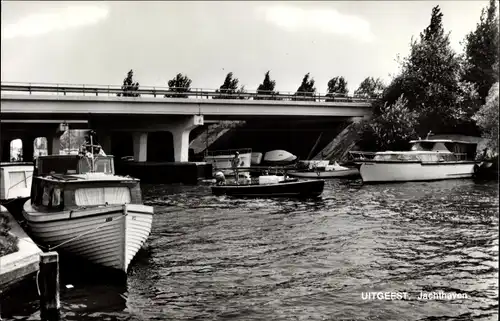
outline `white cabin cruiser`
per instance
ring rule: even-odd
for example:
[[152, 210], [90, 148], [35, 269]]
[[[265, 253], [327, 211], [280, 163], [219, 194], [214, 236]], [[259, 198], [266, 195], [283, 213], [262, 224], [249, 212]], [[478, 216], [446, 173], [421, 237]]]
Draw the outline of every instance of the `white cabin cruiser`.
[[410, 151], [385, 151], [373, 153], [353, 152], [350, 154], [358, 156], [354, 162], [360, 166], [359, 170], [363, 181], [367, 183], [386, 182], [425, 181], [464, 178], [471, 178], [474, 174], [474, 166], [478, 163], [474, 160], [475, 156], [477, 144], [463, 141], [440, 139], [422, 139], [410, 141], [412, 146]]

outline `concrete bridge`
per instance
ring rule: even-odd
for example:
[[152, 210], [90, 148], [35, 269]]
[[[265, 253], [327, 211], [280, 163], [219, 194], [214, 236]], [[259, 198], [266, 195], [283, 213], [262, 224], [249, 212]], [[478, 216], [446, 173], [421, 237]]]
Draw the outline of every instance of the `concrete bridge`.
[[[147, 161], [148, 133], [166, 131], [172, 134], [175, 162], [188, 162], [189, 135], [192, 129], [207, 123], [223, 120], [243, 120], [259, 118], [312, 119], [347, 119], [365, 117], [371, 115], [371, 100], [366, 98], [344, 97], [312, 93], [294, 93], [264, 94], [256, 92], [232, 93], [194, 88], [187, 92], [178, 88], [143, 87], [137, 90], [124, 90], [119, 86], [46, 84], [23, 84], [1, 83], [1, 133], [2, 139], [1, 150], [5, 151], [6, 143], [15, 138], [21, 138], [28, 145], [37, 137], [48, 137], [49, 153], [58, 153], [58, 140], [61, 133], [58, 123], [68, 123], [72, 129], [86, 128], [90, 127], [97, 131], [100, 142], [106, 152], [111, 149], [111, 132], [132, 132], [133, 152], [136, 161]], [[24, 155], [29, 155], [29, 148]]]

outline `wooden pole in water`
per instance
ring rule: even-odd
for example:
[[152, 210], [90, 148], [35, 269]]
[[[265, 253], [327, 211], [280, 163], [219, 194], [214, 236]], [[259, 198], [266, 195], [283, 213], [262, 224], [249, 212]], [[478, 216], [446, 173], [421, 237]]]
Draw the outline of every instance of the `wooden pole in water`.
[[60, 292], [59, 285], [59, 257], [57, 252], [48, 252], [40, 254], [40, 260], [38, 281], [39, 285], [40, 300], [41, 320], [44, 321], [56, 321], [60, 319]]

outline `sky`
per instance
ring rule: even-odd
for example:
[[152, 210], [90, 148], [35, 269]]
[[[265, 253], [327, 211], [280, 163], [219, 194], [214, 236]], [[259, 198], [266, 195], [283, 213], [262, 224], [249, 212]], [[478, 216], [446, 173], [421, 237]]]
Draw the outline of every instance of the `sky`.
[[139, 1], [96, 1], [92, 2], [62, 1], [2, 1], [1, 19], [1, 82], [14, 82], [121, 85], [128, 70], [133, 69], [135, 81], [139, 81], [142, 87], [167, 87], [167, 81], [182, 72], [192, 79], [191, 88], [216, 89], [222, 84], [227, 73], [232, 72], [249, 91], [255, 90], [262, 81], [266, 71], [270, 70], [271, 78], [276, 81], [276, 90], [283, 92], [295, 92], [307, 72], [315, 79], [318, 93], [326, 93], [328, 79], [341, 75], [346, 79], [351, 94], [365, 77], [380, 77], [387, 85], [398, 70], [397, 56], [406, 57], [412, 36], [416, 38], [429, 23], [432, 7], [439, 5], [442, 11], [444, 28], [450, 32], [451, 45], [458, 53], [463, 51], [462, 42], [466, 34], [475, 29], [482, 9], [488, 5], [488, 1], [469, 1], [330, 1], [318, 2], [222, 1], [218, 2], [162, 1], [153, 2]]

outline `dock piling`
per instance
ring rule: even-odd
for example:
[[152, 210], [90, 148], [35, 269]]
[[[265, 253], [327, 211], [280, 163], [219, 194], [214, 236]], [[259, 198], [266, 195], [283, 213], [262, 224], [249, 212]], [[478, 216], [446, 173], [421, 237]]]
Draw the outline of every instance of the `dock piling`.
[[60, 300], [59, 277], [59, 257], [57, 252], [49, 252], [40, 254], [40, 266], [38, 279], [40, 298], [40, 316], [42, 321], [58, 321], [60, 318]]

